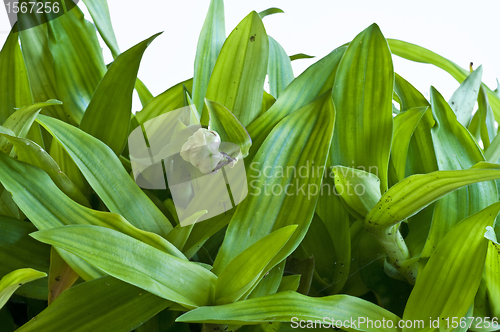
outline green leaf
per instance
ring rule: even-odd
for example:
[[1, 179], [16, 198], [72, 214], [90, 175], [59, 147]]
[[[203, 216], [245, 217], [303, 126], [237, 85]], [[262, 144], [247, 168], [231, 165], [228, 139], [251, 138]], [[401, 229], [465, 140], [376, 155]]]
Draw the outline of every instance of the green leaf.
[[224, 5], [223, 0], [211, 0], [210, 4], [198, 41], [194, 67], [194, 72], [192, 94], [193, 102], [200, 116], [201, 116], [204, 105], [204, 99], [209, 83], [210, 78], [220, 52], [226, 38], [225, 31]]
[[269, 41], [269, 57], [267, 73], [268, 73], [270, 94], [276, 98], [278, 98], [282, 91], [293, 81], [294, 77], [293, 71], [290, 59], [283, 48], [275, 39], [268, 35]]
[[344, 55], [339, 65], [332, 94], [337, 112], [336, 121], [337, 125], [335, 132], [330, 154], [331, 164], [363, 169], [378, 176], [381, 181], [381, 191], [385, 192], [388, 187], [388, 167], [393, 128], [392, 101], [394, 74], [391, 53], [387, 43], [378, 26], [373, 24], [354, 38]]
[[[455, 114], [445, 100], [435, 89], [431, 87], [431, 96], [432, 110], [437, 124], [431, 129], [439, 170], [461, 170], [466, 169], [484, 160], [481, 150], [469, 132], [459, 123]], [[434, 212], [431, 227], [426, 244], [422, 253], [422, 257], [429, 257], [439, 242], [450, 229], [454, 225], [463, 219], [483, 209], [498, 200], [495, 182], [491, 181], [471, 185], [453, 192], [437, 202]]]
[[[47, 24], [43, 24], [26, 29], [19, 32], [22, 51], [29, 79], [30, 86], [34, 101], [48, 100], [54, 98], [62, 100], [59, 95], [55, 74], [55, 70], [54, 59], [49, 49], [49, 41]], [[64, 104], [60, 107], [47, 107], [43, 113], [74, 124], [77, 122], [72, 119], [75, 117], [74, 110], [69, 110], [68, 105]], [[22, 14], [18, 23], [22, 29]]]
[[[461, 318], [466, 314], [478, 289], [484, 268], [488, 245], [488, 241], [483, 237], [487, 227], [493, 224], [500, 209], [500, 203], [495, 203], [487, 208], [463, 220], [454, 226], [438, 245], [424, 268], [419, 275], [415, 286], [410, 296], [403, 316], [403, 320], [423, 320], [428, 328], [429, 319], [439, 319], [441, 324], [440, 331], [451, 331], [453, 327], [447, 327], [444, 319], [456, 317]], [[412, 329], [403, 329], [404, 332]]]
[[496, 135], [497, 131], [495, 127], [495, 122], [493, 114], [486, 91], [482, 86], [479, 91], [478, 104], [478, 109], [471, 122], [471, 127], [474, 119], [478, 119], [477, 120], [478, 133], [474, 133], [474, 135], [478, 141], [481, 140], [483, 144], [485, 151], [489, 147], [492, 140]]
[[251, 161], [268, 135], [279, 122], [288, 115], [310, 103], [321, 94], [330, 89], [334, 82], [330, 82], [332, 74], [335, 74], [336, 67], [345, 51], [347, 47], [341, 47], [336, 49], [326, 56], [311, 66], [291, 82], [287, 88], [282, 92], [281, 96], [270, 108], [247, 127], [247, 129], [253, 141], [250, 153], [251, 157], [246, 159]]
[[175, 257], [121, 233], [113, 230], [96, 226], [82, 225], [74, 225], [36, 232], [30, 235], [42, 242], [47, 243], [71, 252], [113, 276], [150, 292], [156, 295], [183, 305], [190, 308], [209, 304], [212, 300], [213, 292], [217, 277], [209, 271], [197, 264]]
[[9, 34], [0, 52], [0, 124], [4, 123], [5, 121], [16, 109], [33, 103], [25, 64], [19, 43], [19, 35], [16, 25]]
[[372, 227], [387, 226], [396, 224], [405, 219], [415, 214], [436, 200], [453, 191], [459, 188], [473, 183], [486, 181], [500, 178], [500, 165], [481, 162], [468, 170], [445, 171], [438, 171], [422, 175], [414, 175], [406, 178], [389, 189], [366, 217], [366, 224]]
[[111, 65], [95, 92], [81, 121], [80, 128], [86, 132], [102, 141], [118, 155], [120, 155], [127, 142], [129, 131], [132, 106], [132, 95], [142, 57], [146, 49], [150, 44], [159, 34], [156, 34], [151, 37], [136, 45], [118, 56]]
[[468, 126], [472, 117], [472, 113], [476, 102], [481, 84], [483, 70], [481, 65], [476, 70], [469, 75], [462, 83], [459, 88], [455, 91], [449, 101], [451, 107], [457, 116], [459, 122], [466, 127]]
[[129, 332], [170, 305], [171, 302], [131, 285], [109, 276], [81, 284], [66, 291], [41, 313], [17, 330], [21, 332], [40, 332], [63, 331], [86, 332], [90, 331], [97, 332], [107, 332], [111, 331], [122, 332]]
[[399, 74], [395, 73], [395, 79], [394, 90], [400, 100], [401, 112], [405, 112], [411, 108], [420, 107], [431, 106], [427, 100], [418, 90], [402, 77]]
[[[286, 260], [284, 260], [278, 264], [273, 268], [265, 275], [263, 277], [258, 284], [247, 297], [248, 299], [252, 298], [256, 298], [276, 293], [277, 292], [283, 277], [284, 270], [286, 262]], [[293, 290], [296, 291], [296, 289]]]
[[217, 132], [220, 136], [223, 142], [229, 142], [237, 144], [240, 147], [243, 157], [246, 157], [252, 144], [252, 141], [246, 129], [241, 124], [231, 111], [226, 108], [222, 105], [216, 102], [205, 100], [210, 116], [209, 128]]
[[324, 286], [324, 290], [329, 294], [336, 294], [341, 290], [348, 279], [351, 262], [351, 242], [349, 214], [337, 193], [334, 190], [334, 181], [331, 177], [331, 173], [323, 178], [322, 190], [318, 199], [318, 203], [316, 209], [316, 213], [324, 224], [333, 243], [333, 248], [325, 247], [323, 250], [333, 255], [334, 264], [333, 265], [334, 275], [332, 280], [328, 280], [330, 284]]
[[18, 288], [24, 284], [47, 276], [46, 272], [42, 272], [29, 268], [22, 269], [16, 270], [4, 276], [0, 281], [0, 307], [1, 309]]
[[284, 11], [279, 8], [273, 7], [272, 7], [260, 12], [259, 11], [259, 15], [262, 19], [263, 18], [267, 16], [279, 13], [284, 13]]
[[291, 275], [289, 276], [284, 276], [282, 279], [278, 289], [277, 292], [281, 292], [292, 291], [296, 292], [299, 286], [301, 276], [299, 275]]
[[94, 25], [84, 19], [84, 15], [78, 7], [74, 6], [73, 8], [57, 18], [47, 22], [49, 41], [48, 46], [54, 60], [55, 88], [57, 92], [57, 99], [63, 101], [66, 110], [69, 110], [73, 121], [79, 123], [106, 71], [106, 67]]
[[76, 128], [55, 119], [39, 115], [37, 120], [56, 139], [61, 143], [82, 172], [89, 183], [106, 205], [110, 211], [121, 215], [135, 226], [141, 229], [164, 236], [171, 230], [172, 226], [168, 220], [154, 204], [141, 190], [125, 170], [112, 150], [99, 140]]
[[[12, 271], [23, 268], [29, 267], [47, 273], [49, 272], [49, 265], [50, 247], [35, 240], [28, 235], [37, 229], [30, 223], [15, 219], [0, 216], [0, 251], [0, 277], [4, 276]], [[18, 289], [16, 293], [20, 295], [43, 300], [47, 300], [48, 294], [47, 279], [43, 279], [29, 283]]]
[[[297, 291], [306, 295], [319, 296], [323, 294], [335, 281], [337, 267], [334, 240], [331, 236], [328, 229], [319, 216], [315, 214], [312, 220], [309, 228], [299, 248], [294, 254], [295, 258], [300, 258], [306, 264], [299, 264], [306, 267], [310, 261], [311, 264], [310, 283], [307, 287], [307, 292], [303, 292], [305, 287], [300, 287], [289, 290]], [[289, 260], [287, 266], [287, 273], [301, 274], [302, 286], [307, 282], [307, 273], [303, 273], [293, 267], [293, 261]]]
[[[267, 296], [215, 307], [202, 307], [186, 313], [178, 318], [176, 322], [199, 322], [225, 324], [250, 324], [273, 322], [292, 322], [292, 326], [300, 320], [322, 320], [327, 317], [336, 321], [342, 321], [345, 328], [358, 331], [399, 331], [396, 327], [400, 319], [395, 315], [372, 303], [361, 299], [345, 295], [337, 295], [319, 298], [308, 297], [294, 292], [288, 291]], [[394, 328], [369, 328], [364, 324], [358, 324], [348, 327], [352, 321], [357, 322], [360, 317], [368, 318], [372, 320], [380, 320], [392, 321]]]
[[[41, 230], [75, 224], [94, 225], [114, 229], [146, 243], [158, 249], [180, 258], [186, 259], [175, 247], [159, 235], [141, 230], [133, 226], [121, 216], [117, 214], [89, 209], [69, 199], [62, 191], [58, 189], [46, 173], [35, 167], [18, 161], [0, 153], [0, 180], [5, 187], [13, 196], [14, 200], [21, 209], [36, 227]], [[27, 177], [23, 174], [30, 174], [33, 176]]]
[[500, 317], [500, 282], [498, 276], [500, 273], [500, 244], [496, 241], [496, 237], [492, 227], [487, 227], [488, 230], [487, 233], [490, 232], [492, 236], [490, 236], [488, 243], [488, 247], [485, 265], [484, 278], [486, 285], [488, 302], [494, 317]]
[[394, 131], [392, 140], [391, 159], [395, 169], [398, 181], [401, 181], [405, 176], [408, 151], [412, 137], [420, 121], [429, 107], [419, 107], [417, 108], [413, 108], [397, 115], [394, 119]]
[[193, 79], [190, 79], [177, 84], [151, 100], [140, 112], [136, 113], [136, 118], [139, 123], [142, 124], [160, 115], [173, 110], [184, 107], [184, 93], [183, 86], [185, 85], [187, 89], [192, 89], [193, 83]]
[[45, 171], [61, 191], [76, 202], [87, 207], [91, 207], [87, 199], [82, 193], [61, 170], [55, 161], [50, 155], [34, 142], [27, 139], [4, 134], [2, 136], [8, 139], [14, 145], [18, 160], [28, 163]]
[[[266, 272], [290, 254], [299, 244], [305, 234], [313, 216], [327, 154], [333, 132], [335, 111], [329, 90], [328, 91], [319, 98], [282, 120], [273, 130], [267, 138], [253, 162], [248, 173], [250, 187], [248, 197], [236, 207], [236, 211], [228, 227], [225, 238], [214, 264], [214, 273], [219, 274], [236, 256], [273, 231], [292, 224], [300, 225], [290, 240], [274, 258], [265, 270]], [[315, 176], [301, 177], [296, 171], [305, 167], [310, 175], [313, 170]], [[282, 188], [277, 194], [268, 194], [272, 187]], [[296, 172], [289, 172], [290, 167]], [[300, 126], [301, 130], [295, 130]]]
[[[435, 123], [433, 118], [431, 109], [429, 108], [419, 122], [411, 138], [406, 166], [408, 169], [406, 173], [410, 174], [423, 174], [438, 170], [437, 162], [432, 140], [431, 129]], [[418, 107], [424, 107], [431, 106], [425, 97], [419, 91], [403, 78], [396, 73], [394, 89], [401, 101], [401, 113], [413, 108]]]
[[[42, 108], [55, 105], [61, 105], [62, 103], [56, 100], [49, 100], [44, 103], [38, 103], [28, 106], [23, 107], [15, 112], [7, 118], [7, 120], [3, 123], [3, 127], [8, 129], [12, 131], [16, 136], [21, 137], [25, 137], [30, 129], [35, 119], [39, 113]], [[12, 149], [12, 144], [6, 138], [2, 137], [0, 140], [0, 151], [9, 154]]]
[[113, 58], [116, 58], [120, 53], [119, 47], [116, 38], [112, 25], [108, 5], [106, 0], [82, 0], [89, 11], [99, 33], [106, 44], [111, 51]]
[[500, 158], [500, 135], [496, 135], [491, 144], [486, 150], [484, 155], [486, 160], [490, 162], [496, 163]]
[[[457, 81], [462, 82], [465, 80], [469, 73], [470, 72], [462, 68], [453, 62], [425, 48], [403, 41], [392, 39], [387, 39], [392, 53], [401, 57], [413, 61], [432, 64], [444, 70], [454, 77]], [[483, 84], [482, 85], [486, 91], [490, 100], [493, 112], [497, 121], [500, 119], [500, 96]]]
[[244, 293], [248, 291], [255, 283], [267, 265], [283, 247], [288, 241], [298, 226], [292, 225], [277, 230], [264, 237], [238, 255], [219, 273], [215, 290], [216, 304], [220, 305], [238, 301]]
[[332, 168], [335, 178], [335, 190], [342, 198], [346, 205], [345, 205], [349, 212], [358, 219], [363, 220], [370, 211], [380, 199], [381, 195], [380, 190], [380, 180], [374, 174], [357, 169], [340, 166], [336, 166]]
[[307, 59], [314, 58], [314, 56], [308, 55], [303, 53], [299, 53], [294, 55], [293, 55], [289, 57], [291, 62], [292, 61], [302, 59]]
[[[245, 126], [251, 122], [260, 114], [263, 96], [262, 91], [267, 70], [269, 46], [267, 35], [259, 15], [253, 11], [241, 21], [228, 37], [221, 50], [211, 76], [207, 89], [206, 98], [220, 103], [233, 112], [237, 119]], [[204, 109], [201, 119], [202, 125], [206, 125], [208, 121], [208, 115]]]

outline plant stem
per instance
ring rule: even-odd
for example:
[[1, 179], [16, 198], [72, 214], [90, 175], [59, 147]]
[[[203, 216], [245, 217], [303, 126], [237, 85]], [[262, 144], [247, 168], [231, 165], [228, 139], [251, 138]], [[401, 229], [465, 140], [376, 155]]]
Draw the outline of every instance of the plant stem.
[[386, 228], [376, 227], [366, 227], [378, 240], [387, 252], [388, 256], [387, 261], [393, 266], [407, 279], [410, 284], [414, 286], [418, 270], [417, 264], [407, 262], [411, 257], [407, 246], [399, 230], [400, 223]]

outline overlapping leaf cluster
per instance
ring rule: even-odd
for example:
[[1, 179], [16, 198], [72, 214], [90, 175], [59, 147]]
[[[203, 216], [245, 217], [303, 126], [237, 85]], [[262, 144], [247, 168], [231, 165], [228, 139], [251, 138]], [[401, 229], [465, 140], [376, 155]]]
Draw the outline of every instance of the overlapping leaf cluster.
[[[411, 331], [399, 322], [423, 320], [422, 330], [432, 331], [429, 320], [440, 319], [442, 331], [495, 331], [500, 313], [500, 251], [498, 241], [500, 226], [495, 223], [500, 206], [496, 181], [500, 176], [500, 141], [496, 121], [500, 120], [500, 96], [481, 83], [482, 67], [468, 71], [429, 50], [402, 41], [386, 39], [375, 23], [360, 33], [348, 44], [337, 47], [295, 78], [290, 61], [310, 56], [300, 54], [289, 57], [281, 45], [266, 33], [262, 18], [282, 11], [276, 8], [248, 14], [226, 38], [223, 0], [212, 0], [199, 38], [193, 77], [154, 97], [137, 77], [143, 54], [158, 34], [121, 53], [112, 28], [106, 0], [83, 0], [95, 23], [88, 22], [78, 6], [45, 24], [23, 29], [30, 16], [22, 13], [0, 52], [0, 326], [6, 330], [33, 331], [256, 331], [287, 331], [294, 327], [292, 320], [318, 321], [326, 317], [345, 322], [365, 318], [392, 323], [383, 327], [343, 324], [342, 329], [365, 331]], [[130, 132], [155, 117], [184, 106], [194, 106], [200, 123], [218, 132], [223, 141], [240, 145], [251, 189], [247, 198], [224, 214], [181, 228], [169, 189], [161, 191], [140, 189], [133, 180], [127, 139]], [[448, 102], [431, 86], [430, 101], [394, 70], [393, 55], [438, 66], [462, 83]], [[96, 33], [102, 36], [115, 61], [105, 65]], [[445, 326], [446, 319], [465, 317], [483, 324]], [[143, 109], [135, 115], [131, 113], [133, 89], [139, 94]], [[269, 170], [313, 169], [306, 177], [297, 171], [269, 177]], [[306, 191], [269, 193], [266, 189], [295, 187]], [[263, 90], [267, 75], [269, 91]]]

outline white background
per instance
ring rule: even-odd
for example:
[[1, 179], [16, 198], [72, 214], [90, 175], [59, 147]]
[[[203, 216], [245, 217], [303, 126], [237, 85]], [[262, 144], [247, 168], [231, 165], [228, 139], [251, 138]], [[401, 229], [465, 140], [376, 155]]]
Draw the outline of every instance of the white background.
[[[337, 47], [353, 39], [355, 35], [374, 22], [378, 24], [386, 37], [400, 39], [423, 46], [467, 68], [470, 62], [474, 62], [474, 68], [483, 63], [484, 71], [483, 81], [492, 88], [496, 89], [496, 78], [500, 76], [500, 0], [466, 1], [423, 1], [315, 0], [302, 1], [296, 0], [225, 0], [226, 36], [252, 10], [261, 11], [270, 7], [280, 7], [286, 14], [277, 14], [263, 18], [267, 33], [277, 40], [289, 54], [304, 53], [315, 55], [315, 59], [293, 61], [294, 75], [300, 74], [305, 68]], [[175, 84], [192, 76], [194, 59], [198, 37], [209, 5], [209, 0], [150, 0], [144, 1], [108, 0], [112, 20], [119, 44], [122, 51], [160, 31], [165, 31], [147, 50], [142, 62], [139, 75], [155, 96]], [[428, 96], [429, 86], [433, 85], [448, 99], [458, 86], [457, 82], [446, 73], [432, 66], [410, 62], [394, 56], [395, 70]], [[0, 43], [2, 46], [10, 28], [5, 11], [0, 7]], [[102, 42], [106, 61], [113, 60]], [[140, 110], [140, 105], [136, 97], [133, 110]], [[84, 5], [79, 4], [91, 21]]]

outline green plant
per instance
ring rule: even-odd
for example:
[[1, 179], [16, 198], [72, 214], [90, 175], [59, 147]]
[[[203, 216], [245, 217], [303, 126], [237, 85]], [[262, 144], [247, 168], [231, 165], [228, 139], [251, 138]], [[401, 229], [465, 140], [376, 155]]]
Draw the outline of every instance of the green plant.
[[[494, 224], [500, 208], [496, 179], [500, 179], [500, 138], [495, 127], [500, 118], [500, 96], [481, 83], [482, 67], [468, 71], [429, 50], [398, 40], [386, 39], [374, 23], [346, 45], [340, 46], [295, 78], [290, 63], [307, 55], [288, 56], [278, 42], [267, 35], [261, 18], [282, 11], [276, 8], [251, 13], [225, 38], [223, 0], [212, 0], [198, 43], [193, 77], [154, 97], [137, 77], [141, 58], [156, 34], [121, 54], [112, 29], [106, 1], [84, 0], [98, 31], [116, 59], [106, 67], [93, 25], [85, 19], [79, 8], [60, 3], [66, 14], [23, 30], [30, 17], [21, 15], [0, 52], [0, 267], [0, 327], [5, 330], [34, 331], [285, 331], [322, 322], [348, 330], [369, 331], [448, 330], [497, 331], [500, 314], [500, 225]], [[182, 228], [169, 190], [142, 190], [134, 181], [127, 138], [132, 131], [153, 118], [185, 106], [194, 106], [194, 121], [216, 132], [222, 141], [239, 145], [247, 171], [249, 195], [239, 204], [223, 214]], [[438, 66], [462, 83], [448, 103], [434, 87], [430, 91], [430, 101], [393, 70], [392, 55]], [[133, 88], [139, 93], [143, 109], [135, 115], [131, 113]], [[211, 150], [210, 155], [234, 164], [230, 152]], [[269, 76], [269, 93], [263, 90], [265, 76]], [[196, 221], [207, 211], [198, 211], [190, 220]], [[203, 163], [207, 174], [215, 164]]]

